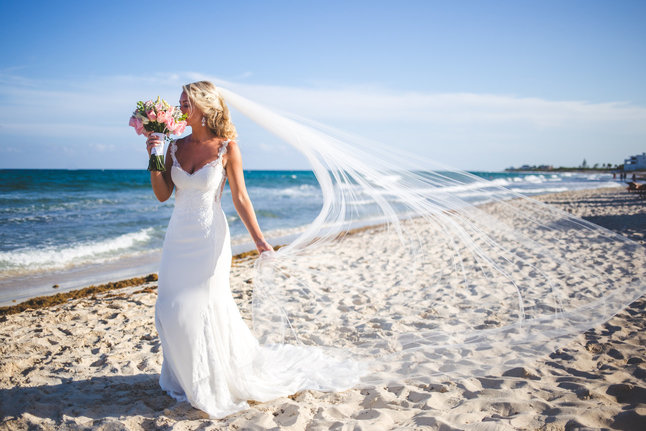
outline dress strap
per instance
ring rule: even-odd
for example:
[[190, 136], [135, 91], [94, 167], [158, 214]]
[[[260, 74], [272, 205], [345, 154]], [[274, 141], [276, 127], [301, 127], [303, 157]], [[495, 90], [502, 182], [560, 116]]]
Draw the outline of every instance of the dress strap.
[[174, 165], [179, 165], [178, 161], [177, 161], [175, 153], [177, 149], [176, 142], [176, 141], [177, 140], [173, 139], [170, 144], [170, 152], [173, 162]]
[[228, 140], [223, 141], [218, 155], [218, 164], [222, 167], [223, 177], [222, 181], [220, 185], [219, 192], [217, 198], [218, 201], [221, 201], [222, 196], [224, 189], [226, 181], [227, 174], [222, 163], [222, 156], [227, 152], [228, 146], [230, 139], [226, 139]]
[[223, 167], [222, 161], [222, 157], [227, 151], [228, 145], [230, 141], [229, 139], [225, 141], [223, 141], [218, 153], [218, 158], [217, 156], [216, 162], [222, 166]]
[[224, 154], [227, 152], [227, 148], [230, 141], [230, 139], [223, 141], [218, 154], [218, 158], [221, 158], [223, 154]]

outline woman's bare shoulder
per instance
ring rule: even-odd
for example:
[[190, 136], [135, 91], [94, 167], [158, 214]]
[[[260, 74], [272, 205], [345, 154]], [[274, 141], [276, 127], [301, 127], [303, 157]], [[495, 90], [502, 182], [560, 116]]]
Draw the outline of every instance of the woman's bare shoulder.
[[235, 152], [239, 153], [239, 148], [237, 142], [233, 140], [229, 140], [227, 144], [227, 152]]
[[241, 154], [237, 142], [232, 140], [229, 140], [226, 145], [227, 145], [225, 152], [223, 156], [225, 160], [225, 168], [229, 169], [238, 167], [240, 170], [241, 162]]

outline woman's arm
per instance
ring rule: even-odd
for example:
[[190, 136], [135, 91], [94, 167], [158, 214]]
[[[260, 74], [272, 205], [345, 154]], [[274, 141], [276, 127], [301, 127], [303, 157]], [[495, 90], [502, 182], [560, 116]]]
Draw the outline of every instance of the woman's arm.
[[[155, 171], [150, 171], [150, 179], [153, 190], [156, 197], [160, 202], [166, 201], [172, 194], [174, 187], [171, 177], [170, 172], [172, 166], [172, 162], [170, 152], [170, 145], [168, 145], [165, 160], [165, 172]], [[160, 142], [159, 138], [150, 135], [147, 140], [147, 150], [150, 158], [151, 149]]]
[[258, 225], [254, 210], [250, 199], [248, 195], [244, 179], [241, 154], [237, 144], [232, 140], [228, 145], [226, 169], [234, 206], [242, 221], [249, 232], [259, 252], [274, 250], [265, 240], [263, 235]]

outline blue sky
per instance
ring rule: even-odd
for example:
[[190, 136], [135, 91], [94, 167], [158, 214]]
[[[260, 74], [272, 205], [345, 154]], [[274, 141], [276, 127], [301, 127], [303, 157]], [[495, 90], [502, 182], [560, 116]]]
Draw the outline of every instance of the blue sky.
[[[646, 151], [646, 3], [642, 1], [354, 1], [101, 2], [3, 2], [0, 11], [6, 22], [0, 29], [0, 129], [4, 150], [0, 168], [138, 168], [147, 166], [143, 142], [126, 123], [136, 101], [161, 95], [176, 104], [182, 84], [206, 77], [260, 103], [310, 118], [462, 169], [495, 170], [526, 163], [577, 165], [585, 158], [591, 163], [618, 163], [629, 155]], [[247, 169], [307, 168], [306, 162], [283, 143], [265, 133], [234, 111]]]

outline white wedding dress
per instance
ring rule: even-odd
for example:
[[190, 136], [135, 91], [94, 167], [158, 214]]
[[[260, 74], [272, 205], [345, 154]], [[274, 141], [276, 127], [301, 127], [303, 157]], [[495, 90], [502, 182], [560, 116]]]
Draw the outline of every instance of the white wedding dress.
[[228, 224], [220, 203], [226, 178], [222, 160], [229, 141], [223, 143], [217, 159], [190, 174], [181, 167], [175, 156], [176, 142], [172, 140], [170, 151], [173, 162], [170, 174], [175, 185], [175, 206], [165, 237], [159, 275], [159, 284], [155, 312], [155, 324], [162, 344], [163, 362], [159, 385], [177, 401], [186, 401], [215, 418], [220, 418], [248, 407], [247, 400], [266, 401], [307, 389], [326, 391], [341, 391], [356, 385], [364, 371], [363, 366], [355, 361], [334, 358], [318, 348], [285, 344], [261, 345], [244, 322], [230, 292], [229, 275], [232, 257]]

